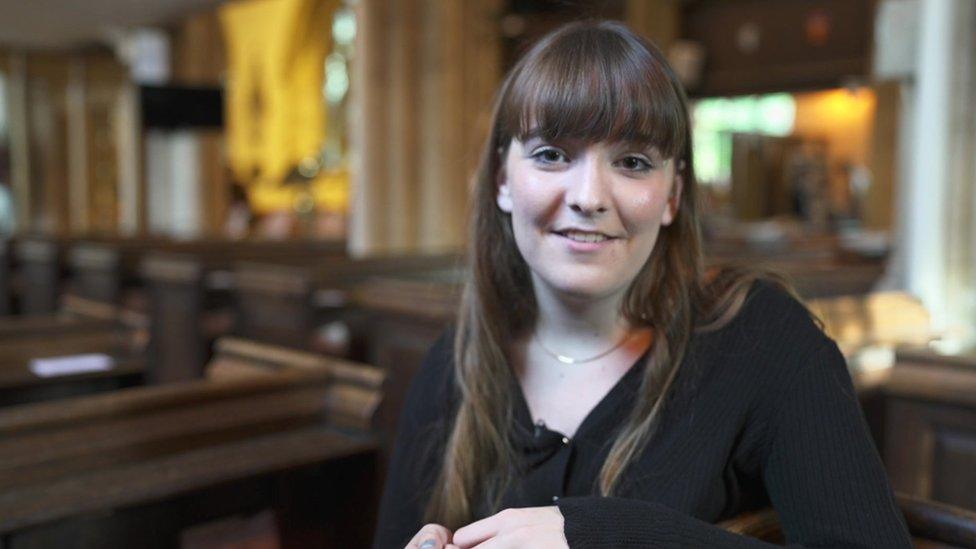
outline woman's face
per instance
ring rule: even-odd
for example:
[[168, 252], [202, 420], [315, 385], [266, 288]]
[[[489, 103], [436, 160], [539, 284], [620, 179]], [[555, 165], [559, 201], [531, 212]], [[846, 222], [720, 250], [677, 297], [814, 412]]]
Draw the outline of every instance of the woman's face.
[[518, 248], [531, 270], [536, 291], [544, 289], [575, 298], [590, 299], [622, 295], [651, 254], [661, 227], [670, 224], [676, 214], [681, 188], [680, 176], [675, 176], [674, 161], [663, 158], [656, 149], [624, 143], [603, 142], [592, 144], [571, 141], [549, 142], [531, 136], [524, 143], [513, 138], [499, 174], [498, 207], [511, 214], [512, 226]]

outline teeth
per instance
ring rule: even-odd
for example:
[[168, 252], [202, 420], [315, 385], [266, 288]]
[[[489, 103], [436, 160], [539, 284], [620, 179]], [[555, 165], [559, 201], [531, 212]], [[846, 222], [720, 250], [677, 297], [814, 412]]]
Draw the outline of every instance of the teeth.
[[564, 233], [566, 237], [575, 241], [591, 243], [604, 241], [609, 239], [606, 235], [573, 231], [568, 231]]

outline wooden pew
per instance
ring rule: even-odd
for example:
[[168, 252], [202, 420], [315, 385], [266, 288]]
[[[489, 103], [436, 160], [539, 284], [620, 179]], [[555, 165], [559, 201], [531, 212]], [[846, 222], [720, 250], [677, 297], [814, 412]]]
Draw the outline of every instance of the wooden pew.
[[[898, 493], [895, 500], [904, 516], [915, 547], [922, 549], [929, 548], [951, 548], [976, 549], [976, 514], [964, 509]], [[719, 527], [734, 533], [755, 538], [773, 544], [782, 545], [787, 541], [778, 514], [771, 508], [746, 513], [719, 523]]]
[[67, 240], [32, 235], [19, 238], [14, 245], [14, 253], [17, 261], [18, 295], [21, 314], [45, 314], [55, 312], [58, 308], [58, 299], [61, 293], [65, 272], [63, 262], [64, 251]]
[[166, 241], [153, 239], [122, 239], [113, 241], [81, 241], [74, 244], [68, 251], [68, 261], [71, 272], [70, 290], [73, 295], [99, 302], [133, 308], [139, 308], [127, 298], [126, 289], [137, 285], [136, 269], [139, 259], [145, 250], [166, 244]]
[[237, 341], [222, 341], [209, 378], [190, 382], [120, 390], [114, 393], [0, 410], [0, 542], [5, 547], [173, 547], [224, 519], [243, 521], [270, 511], [274, 518], [258, 536], [279, 546], [364, 547], [370, 542], [378, 490], [374, 476], [376, 442], [368, 428], [379, 399], [383, 375], [377, 368]]
[[[107, 261], [106, 254], [99, 252], [98, 243], [109, 245], [120, 240], [106, 237], [60, 237], [40, 235], [27, 235], [16, 239], [14, 246], [14, 252], [17, 263], [17, 285], [21, 304], [20, 312], [24, 314], [48, 314], [58, 310], [61, 297], [72, 285], [70, 264], [76, 262], [83, 267], [91, 265], [98, 266]], [[110, 292], [113, 286], [97, 280], [93, 281], [84, 280], [79, 285], [78, 295], [108, 303], [116, 303], [115, 294], [111, 294], [111, 299], [105, 297], [103, 292]], [[144, 246], [154, 242], [162, 242], [161, 238], [138, 240]], [[78, 245], [83, 249], [80, 253], [74, 250]], [[85, 246], [92, 246], [94, 250], [86, 251]]]
[[[53, 312], [66, 295], [138, 311], [153, 310], [166, 324], [167, 330], [155, 330], [154, 335], [162, 336], [150, 356], [154, 359], [149, 378], [150, 382], [170, 381], [199, 377], [208, 354], [207, 338], [200, 342], [196, 311], [223, 299], [224, 317], [231, 318], [231, 307], [226, 288], [221, 292], [202, 281], [220, 278], [225, 281], [234, 261], [255, 260], [306, 262], [318, 257], [330, 257], [344, 254], [344, 244], [336, 241], [242, 241], [208, 240], [180, 241], [164, 238], [84, 238], [62, 239], [32, 237], [19, 244], [23, 255], [21, 278], [32, 282], [26, 288], [25, 311], [33, 314]], [[198, 264], [195, 271], [201, 279], [177, 281], [171, 276], [163, 276], [155, 287], [147, 288], [145, 273], [173, 273], [173, 269], [142, 269], [143, 260], [154, 254]], [[201, 295], [201, 304], [186, 308], [194, 295]], [[190, 312], [176, 319], [173, 310]], [[197, 292], [198, 284], [208, 291], [206, 295]], [[65, 263], [70, 276], [65, 276]]]
[[800, 295], [807, 299], [866, 294], [871, 291], [884, 273], [886, 265], [886, 254], [866, 255], [847, 249], [841, 239], [834, 235], [820, 235], [784, 234], [768, 241], [757, 241], [735, 234], [730, 235], [715, 235], [704, 243], [706, 262], [710, 265], [729, 263], [766, 267], [782, 274], [793, 283]]
[[42, 401], [113, 390], [143, 384], [145, 365], [144, 351], [146, 338], [138, 327], [124, 323], [117, 318], [79, 316], [75, 313], [64, 312], [52, 315], [0, 318], [0, 406]]
[[806, 299], [812, 299], [850, 295], [862, 295], [871, 292], [885, 271], [886, 265], [880, 262], [858, 263], [810, 264], [800, 262], [794, 263], [771, 264], [774, 269], [778, 269], [793, 283], [799, 295]]
[[895, 489], [910, 495], [942, 502], [976, 511], [976, 356], [943, 356], [924, 350], [903, 349], [898, 352], [895, 364], [885, 385], [887, 426], [884, 459]]
[[141, 264], [147, 253], [164, 252], [203, 259], [207, 262], [218, 262], [221, 268], [228, 270], [230, 261], [237, 259], [273, 259], [281, 257], [331, 256], [343, 254], [343, 244], [336, 241], [279, 241], [177, 240], [155, 238], [145, 239], [115, 239], [87, 240], [74, 243], [69, 253], [69, 261], [72, 271], [72, 292], [87, 299], [123, 305], [127, 297], [134, 299], [126, 292], [140, 289], [142, 277]]
[[[316, 265], [286, 266], [263, 263], [239, 263], [235, 270], [237, 301], [237, 322], [234, 331], [243, 337], [299, 348], [314, 349], [360, 359], [365, 356], [365, 342], [353, 336], [365, 332], [355, 327], [365, 321], [358, 309], [349, 306], [351, 291], [359, 284], [372, 277], [393, 275], [408, 276], [412, 274], [455, 268], [462, 262], [460, 256], [453, 254], [383, 256], [320, 262]], [[334, 328], [336, 332], [354, 334], [347, 342], [341, 336], [333, 339], [329, 334]]]
[[344, 256], [344, 249], [336, 242], [317, 243], [299, 242], [286, 243], [241, 242], [237, 243], [223, 243], [219, 246], [149, 251], [142, 259], [140, 271], [149, 304], [149, 313], [152, 322], [151, 353], [152, 358], [151, 375], [152, 382], [168, 382], [199, 378], [210, 352], [211, 342], [217, 337], [231, 333], [234, 321], [234, 298], [235, 280], [232, 269], [236, 262], [257, 260], [290, 265], [338, 260]]
[[359, 322], [351, 325], [353, 339], [359, 340], [365, 347], [363, 361], [381, 367], [387, 374], [383, 403], [377, 413], [377, 427], [382, 435], [384, 444], [384, 466], [393, 446], [399, 415], [404, 403], [408, 387], [428, 350], [455, 320], [460, 297], [459, 290], [465, 271], [455, 268], [399, 276], [371, 277], [358, 284], [350, 293], [350, 309], [356, 310]]
[[0, 316], [11, 315], [14, 309], [12, 284], [14, 267], [13, 256], [13, 240], [8, 238], [0, 238]]

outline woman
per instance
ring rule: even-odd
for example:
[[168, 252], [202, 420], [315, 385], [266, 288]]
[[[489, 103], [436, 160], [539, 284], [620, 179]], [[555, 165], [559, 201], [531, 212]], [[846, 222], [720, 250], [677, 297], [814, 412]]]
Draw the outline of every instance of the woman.
[[619, 23], [569, 24], [543, 39], [514, 68], [499, 92], [491, 133], [473, 193], [471, 279], [466, 287], [456, 330], [434, 345], [412, 386], [403, 413], [379, 520], [375, 546], [423, 548], [578, 547], [758, 547], [766, 544], [721, 530], [712, 523], [771, 504], [779, 511], [790, 542], [812, 546], [910, 547], [908, 534], [865, 424], [842, 356], [795, 299], [779, 285], [744, 271], [703, 272], [689, 123], [683, 91], [661, 54]]

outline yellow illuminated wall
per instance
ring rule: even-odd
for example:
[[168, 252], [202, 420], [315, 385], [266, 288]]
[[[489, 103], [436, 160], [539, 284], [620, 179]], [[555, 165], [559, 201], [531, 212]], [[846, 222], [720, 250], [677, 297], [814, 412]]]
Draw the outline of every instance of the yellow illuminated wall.
[[833, 161], [848, 161], [868, 165], [872, 136], [872, 128], [876, 104], [876, 97], [873, 91], [867, 88], [861, 88], [857, 90], [837, 89], [795, 95], [796, 107], [794, 126], [794, 134], [806, 138], [822, 138], [828, 142], [828, 153]]
[[[324, 63], [330, 48], [332, 16], [341, 0], [241, 0], [223, 5], [219, 11], [228, 52], [228, 72], [226, 105], [228, 160], [236, 179], [247, 184], [251, 206], [259, 213], [296, 208], [310, 193], [316, 204], [332, 211], [346, 211], [348, 201], [348, 175], [343, 171], [327, 173], [314, 170], [325, 140], [327, 112], [323, 97]], [[313, 165], [314, 178], [309, 185], [284, 185], [285, 178], [300, 165]]]
[[847, 207], [851, 198], [846, 178], [842, 175], [845, 165], [872, 166], [871, 159], [873, 124], [876, 108], [876, 94], [870, 88], [847, 89], [842, 88], [796, 95], [796, 111], [793, 134], [808, 139], [822, 139], [826, 141], [830, 173], [829, 178], [831, 202], [838, 207]]

